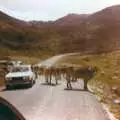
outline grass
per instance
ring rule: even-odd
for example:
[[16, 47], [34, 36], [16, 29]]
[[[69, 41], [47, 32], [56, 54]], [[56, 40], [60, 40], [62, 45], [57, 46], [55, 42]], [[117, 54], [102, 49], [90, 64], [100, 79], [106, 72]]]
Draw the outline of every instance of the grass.
[[22, 56], [11, 56], [12, 60], [18, 60], [22, 61], [26, 64], [35, 64], [40, 62], [42, 60], [39, 58], [34, 57]]
[[36, 54], [32, 55], [33, 54], [29, 55], [31, 54], [22, 55], [24, 54], [17, 54], [19, 55], [15, 54], [17, 53], [11, 54], [8, 56], [13, 60], [18, 60], [22, 61], [26, 64], [35, 64], [39, 63], [44, 60], [52, 56], [52, 54], [51, 53], [43, 52], [39, 52], [39, 54], [35, 55]]
[[4, 86], [4, 82], [6, 82], [4, 80], [0, 80], [0, 85], [1, 87]]
[[86, 55], [73, 55], [65, 57], [63, 57], [65, 58], [60, 60], [55, 64], [60, 65], [62, 64], [67, 65], [72, 65], [87, 66], [85, 65], [96, 66], [98, 69], [98, 71], [94, 77], [88, 83], [93, 92], [98, 96], [99, 96], [101, 102], [103, 102], [107, 104], [110, 109], [110, 111], [114, 113], [114, 114], [118, 120], [120, 120], [120, 104], [116, 104], [112, 101], [114, 101], [114, 99], [120, 98], [120, 51], [114, 51], [116, 52], [104, 53], [100, 54]]

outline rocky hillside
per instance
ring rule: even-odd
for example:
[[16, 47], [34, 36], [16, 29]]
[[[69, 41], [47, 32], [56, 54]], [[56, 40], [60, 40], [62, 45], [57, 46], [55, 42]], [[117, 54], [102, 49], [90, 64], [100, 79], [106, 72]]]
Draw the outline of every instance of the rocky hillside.
[[120, 27], [120, 5], [116, 5], [118, 6], [112, 6], [92, 14], [81, 14], [83, 15], [75, 14], [69, 14], [55, 21], [50, 21], [46, 22], [42, 21], [33, 21], [27, 22], [16, 19], [7, 15], [2, 12], [0, 12], [0, 46], [2, 50], [3, 54], [9, 54], [13, 53], [18, 54], [24, 54], [29, 55], [27, 54], [37, 55], [42, 52], [50, 53], [54, 54], [70, 52], [92, 52], [97, 53], [101, 52], [117, 50], [120, 49], [120, 33], [119, 35]]

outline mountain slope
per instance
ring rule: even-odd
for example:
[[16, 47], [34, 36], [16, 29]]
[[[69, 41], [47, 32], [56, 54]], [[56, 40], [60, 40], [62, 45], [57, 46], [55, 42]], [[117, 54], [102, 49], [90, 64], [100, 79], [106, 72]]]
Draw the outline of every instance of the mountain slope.
[[[95, 13], [88, 15], [81, 14], [83, 15], [75, 14], [69, 14], [55, 21], [50, 21], [46, 22], [42, 21], [32, 21], [28, 22], [22, 21], [19, 20], [9, 16], [1, 12], [0, 13], [0, 45], [1, 49], [7, 50], [9, 54], [13, 53], [17, 53], [30, 55], [37, 55], [42, 52], [50, 53], [54, 54], [72, 52], [92, 52], [96, 53], [116, 50], [120, 49], [120, 33], [119, 35], [120, 27], [120, 5], [116, 5], [118, 6], [112, 6], [104, 9]], [[6, 54], [5, 52], [2, 53]]]
[[65, 26], [63, 25], [67, 26], [65, 25], [69, 26], [78, 25], [82, 23], [87, 19], [89, 15], [87, 14], [69, 14], [55, 21], [55, 24], [58, 25]]

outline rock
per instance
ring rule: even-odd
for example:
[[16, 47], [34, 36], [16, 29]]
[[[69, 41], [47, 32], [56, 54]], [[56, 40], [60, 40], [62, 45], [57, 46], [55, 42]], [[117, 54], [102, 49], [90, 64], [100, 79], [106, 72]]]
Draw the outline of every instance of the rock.
[[120, 104], [120, 98], [118, 98], [113, 101], [115, 104]]
[[116, 86], [112, 86], [112, 90], [117, 90], [118, 87]]

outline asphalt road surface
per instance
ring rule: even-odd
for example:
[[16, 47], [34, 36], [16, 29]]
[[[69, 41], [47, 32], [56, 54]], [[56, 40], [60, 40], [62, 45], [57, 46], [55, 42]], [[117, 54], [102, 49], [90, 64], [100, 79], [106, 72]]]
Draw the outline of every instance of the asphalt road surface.
[[65, 56], [76, 55], [81, 54], [79, 53], [69, 53], [67, 54], [63, 54], [55, 56], [52, 57], [38, 64], [38, 66], [44, 66], [49, 67], [53, 66], [56, 62], [57, 61], [60, 59], [64, 58]]
[[[73, 83], [73, 88], [76, 88], [72, 90], [66, 90], [66, 85], [64, 80], [59, 81], [59, 85], [55, 86], [46, 85], [45, 82], [44, 77], [40, 75], [36, 83], [32, 88], [24, 89], [19, 89], [7, 90], [0, 92], [0, 96], [4, 97], [6, 99], [16, 107], [22, 114], [26, 119], [27, 120], [108, 120], [107, 115], [106, 115], [104, 110], [103, 110], [102, 106], [95, 97], [95, 96], [88, 92], [84, 91], [82, 91], [83, 86], [83, 82], [81, 81], [78, 82], [80, 83]], [[58, 58], [53, 58], [56, 59]]]

